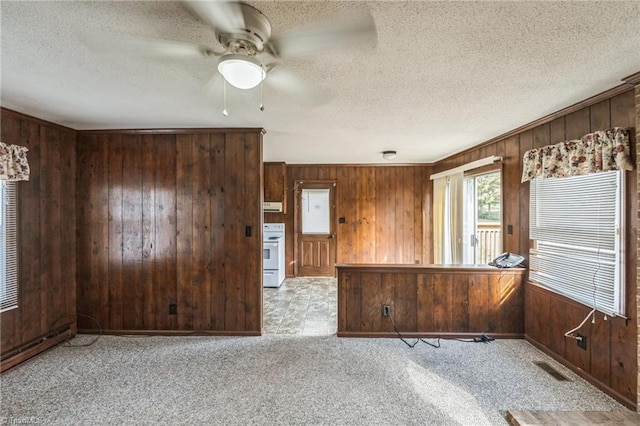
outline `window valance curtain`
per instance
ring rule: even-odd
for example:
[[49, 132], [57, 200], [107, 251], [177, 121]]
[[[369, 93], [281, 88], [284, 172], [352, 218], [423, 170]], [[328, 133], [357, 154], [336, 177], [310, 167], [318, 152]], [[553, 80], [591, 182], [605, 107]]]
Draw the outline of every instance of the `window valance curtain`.
[[626, 128], [615, 127], [613, 128], [588, 134], [577, 140], [566, 141], [536, 149], [531, 149], [524, 154], [523, 161], [522, 183], [538, 178], [566, 177], [613, 170], [633, 170], [633, 165], [630, 157], [629, 134]]
[[0, 142], [0, 180], [17, 181], [24, 181], [29, 180], [30, 171], [26, 153], [28, 148], [16, 145], [10, 145]]

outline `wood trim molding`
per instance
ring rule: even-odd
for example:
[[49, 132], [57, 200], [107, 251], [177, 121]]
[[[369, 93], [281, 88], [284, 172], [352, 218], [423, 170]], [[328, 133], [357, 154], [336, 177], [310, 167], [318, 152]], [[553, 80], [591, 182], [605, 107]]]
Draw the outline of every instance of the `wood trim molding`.
[[62, 342], [70, 339], [75, 336], [74, 330], [75, 326], [71, 326], [71, 327], [50, 338], [48, 338], [40, 343], [35, 345], [4, 360], [0, 364], [0, 373], [5, 371], [39, 354], [57, 345]]
[[12, 117], [19, 119], [23, 119], [31, 121], [41, 125], [51, 126], [59, 128], [62, 130], [69, 131], [77, 132], [77, 130], [55, 123], [48, 121], [20, 112], [2, 107], [0, 107], [0, 113], [7, 116]]
[[259, 133], [263, 135], [267, 132], [264, 128], [163, 128], [159, 129], [107, 129], [85, 130], [80, 130], [76, 131], [81, 135], [84, 134], [101, 134], [99, 135], [108, 134], [183, 134], [206, 133]]
[[615, 87], [560, 110], [543, 117], [481, 143], [444, 157], [433, 163], [436, 164], [443, 162], [454, 157], [460, 156], [502, 140], [515, 136], [521, 133], [552, 121], [560, 117], [567, 115], [584, 108], [626, 92], [633, 90], [632, 82], [636, 79], [640, 79], [640, 72], [629, 77], [624, 84]]
[[582, 378], [609, 395], [625, 406], [633, 410], [639, 409], [636, 403], [628, 399], [620, 393], [601, 382], [592, 376], [569, 362], [532, 338], [525, 334], [525, 340], [544, 353], [563, 365]]
[[107, 335], [133, 335], [142, 336], [146, 335], [151, 336], [261, 336], [262, 332], [257, 330], [245, 331], [224, 331], [202, 330], [103, 330], [99, 334], [97, 330], [87, 329], [78, 329], [78, 334], [89, 334], [94, 335], [98, 334]]
[[[426, 162], [422, 163], [395, 163], [391, 164], [381, 163], [320, 163], [316, 164], [312, 163], [307, 164], [305, 163], [287, 163], [287, 167], [309, 168], [322, 167], [430, 167], [434, 165], [434, 162]], [[271, 162], [276, 162], [274, 161], [268, 161]]]
[[[474, 337], [478, 337], [483, 333], [466, 333], [460, 332], [456, 333], [446, 332], [401, 332], [402, 337], [409, 338], [425, 338], [434, 339], [438, 338], [446, 340], [447, 339], [469, 339]], [[337, 331], [337, 337], [377, 338], [398, 338], [399, 336], [394, 332], [369, 332], [347, 331]], [[488, 335], [496, 339], [523, 339], [524, 335], [520, 333], [485, 333]]]
[[636, 86], [634, 85], [640, 84], [640, 72], [636, 72], [638, 73], [633, 74], [622, 79], [625, 83], [631, 85]]
[[418, 273], [441, 274], [473, 274], [502, 275], [523, 275], [527, 273], [527, 269], [519, 267], [513, 268], [498, 268], [487, 265], [462, 265], [418, 264], [342, 264], [338, 263], [335, 268], [341, 272], [376, 273], [407, 273], [414, 274]]

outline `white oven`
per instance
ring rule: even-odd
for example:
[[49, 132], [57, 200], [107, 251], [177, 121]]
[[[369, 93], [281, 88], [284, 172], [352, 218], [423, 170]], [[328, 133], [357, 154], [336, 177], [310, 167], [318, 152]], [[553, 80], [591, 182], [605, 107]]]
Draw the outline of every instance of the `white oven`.
[[285, 230], [283, 223], [265, 223], [263, 230], [263, 287], [279, 287], [285, 279]]
[[276, 241], [269, 241], [265, 240], [263, 246], [263, 269], [268, 270], [278, 270], [278, 251], [281, 244]]

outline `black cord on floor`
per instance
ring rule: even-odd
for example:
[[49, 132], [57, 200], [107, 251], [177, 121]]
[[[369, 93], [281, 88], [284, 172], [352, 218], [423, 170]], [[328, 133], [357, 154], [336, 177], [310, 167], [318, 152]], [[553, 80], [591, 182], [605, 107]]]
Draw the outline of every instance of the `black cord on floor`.
[[[95, 318], [91, 316], [80, 313], [74, 314], [67, 314], [61, 316], [53, 322], [51, 328], [55, 330], [55, 326], [63, 319], [69, 317], [81, 317], [89, 319], [97, 324], [99, 329], [99, 334], [93, 339], [89, 342], [85, 344], [71, 344], [71, 337], [58, 343], [56, 346], [63, 344], [68, 347], [86, 347], [90, 346], [94, 344], [99, 340], [103, 333], [102, 327], [99, 321]], [[54, 332], [56, 336], [60, 334], [58, 332]]]
[[396, 333], [402, 342], [406, 344], [410, 348], [414, 348], [420, 341], [434, 348], [440, 348], [440, 337], [437, 338], [437, 342], [435, 344], [427, 341], [425, 339], [421, 338], [416, 339], [416, 341], [410, 344], [401, 334], [398, 329], [392, 316], [388, 314], [388, 317], [390, 320]]
[[[420, 342], [424, 343], [435, 348], [440, 348], [440, 343], [441, 337], [437, 337], [437, 340], [435, 344], [427, 341], [422, 338], [417, 338], [415, 342], [411, 343], [404, 338], [398, 329], [392, 315], [386, 316], [389, 318], [396, 333], [402, 342], [406, 344], [409, 348], [413, 348]], [[466, 339], [454, 338], [450, 339], [466, 343], [489, 343], [495, 340], [494, 338], [489, 336], [483, 333], [480, 337], [475, 337], [471, 339]]]

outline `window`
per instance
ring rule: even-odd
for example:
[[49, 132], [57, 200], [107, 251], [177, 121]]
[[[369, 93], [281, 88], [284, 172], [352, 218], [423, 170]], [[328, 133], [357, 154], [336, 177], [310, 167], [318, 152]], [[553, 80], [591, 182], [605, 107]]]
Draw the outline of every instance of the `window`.
[[302, 189], [302, 193], [301, 197], [302, 203], [302, 234], [330, 234], [330, 189]]
[[501, 177], [500, 165], [495, 163], [501, 161], [503, 157], [491, 156], [448, 170], [431, 175], [433, 182], [433, 242], [434, 264], [487, 264], [501, 253], [502, 248]]
[[16, 200], [16, 182], [0, 181], [0, 313], [17, 307], [17, 274], [18, 270], [17, 253], [17, 233]]
[[608, 314], [624, 314], [624, 228], [624, 174], [620, 170], [579, 176], [553, 179], [535, 179], [531, 181], [530, 202], [530, 237], [533, 243], [530, 252], [530, 279], [548, 289]]
[[464, 177], [464, 201], [463, 240], [463, 264], [487, 264], [499, 255], [502, 251], [501, 212], [501, 174], [499, 170], [486, 173]]

